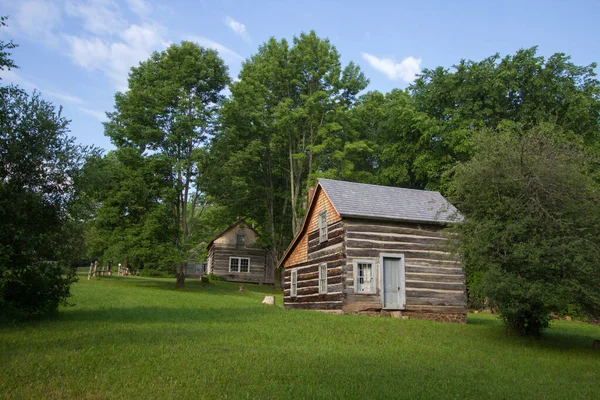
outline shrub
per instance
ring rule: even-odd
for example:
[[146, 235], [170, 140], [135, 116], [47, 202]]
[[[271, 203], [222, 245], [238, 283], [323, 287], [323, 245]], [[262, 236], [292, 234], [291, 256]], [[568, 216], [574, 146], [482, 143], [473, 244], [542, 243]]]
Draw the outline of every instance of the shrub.
[[226, 279], [224, 277], [216, 275], [212, 273], [208, 274], [207, 273], [207, 278], [212, 281], [226, 281]]
[[70, 285], [77, 280], [75, 269], [65, 269], [57, 263], [45, 262], [19, 268], [3, 269], [0, 278], [0, 320], [20, 320], [40, 317], [56, 313], [59, 305], [69, 305], [67, 300], [70, 295]]

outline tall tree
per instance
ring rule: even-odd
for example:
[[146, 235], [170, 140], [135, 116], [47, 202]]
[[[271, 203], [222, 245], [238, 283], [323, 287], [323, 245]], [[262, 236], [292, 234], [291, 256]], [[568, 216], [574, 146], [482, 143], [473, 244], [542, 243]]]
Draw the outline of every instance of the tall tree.
[[[118, 149], [133, 147], [145, 156], [158, 153], [170, 164], [170, 174], [166, 178], [173, 192], [163, 200], [171, 206], [172, 221], [179, 231], [174, 243], [175, 247], [182, 252], [186, 250], [190, 236], [190, 221], [194, 221], [199, 188], [195, 183], [198, 173], [197, 165], [202, 153], [201, 147], [213, 132], [216, 114], [223, 96], [222, 91], [229, 82], [227, 67], [214, 50], [205, 49], [191, 42], [183, 42], [179, 45], [173, 45], [161, 53], [155, 52], [149, 59], [131, 70], [128, 83], [129, 91], [125, 93], [117, 93], [115, 97], [115, 111], [109, 114], [110, 120], [105, 126], [106, 133]], [[177, 287], [184, 286], [184, 266], [181, 262], [177, 267]]]
[[481, 279], [470, 279], [470, 290], [477, 290], [480, 283], [485, 295], [509, 328], [523, 335], [537, 335], [548, 326], [552, 312], [561, 313], [576, 312], [597, 318], [600, 306], [600, 187], [589, 175], [592, 159], [573, 143], [578, 143], [576, 136], [563, 131], [552, 124], [544, 124], [525, 131], [515, 124], [506, 124], [496, 131], [486, 130], [475, 136], [475, 156], [469, 161], [458, 165], [451, 187], [451, 198], [465, 216], [465, 221], [457, 227], [460, 248], [470, 277], [479, 275]]
[[409, 89], [417, 109], [439, 122], [436, 129], [430, 131], [421, 139], [429, 142], [430, 152], [427, 157], [430, 187], [443, 189], [449, 181], [440, 174], [440, 169], [446, 171], [458, 162], [468, 161], [474, 153], [472, 133], [482, 128], [495, 129], [506, 121], [518, 123], [526, 130], [545, 122], [551, 123], [583, 139], [587, 147], [594, 147], [600, 155], [600, 122], [598, 116], [600, 112], [600, 83], [595, 77], [595, 64], [580, 66], [573, 64], [565, 54], [557, 53], [547, 59], [537, 55], [537, 48], [533, 47], [502, 58], [497, 54], [479, 62], [462, 60], [450, 70], [440, 67], [432, 70], [426, 69]]
[[311, 175], [320, 170], [317, 155], [325, 151], [324, 141], [341, 130], [341, 122], [348, 110], [356, 103], [356, 94], [366, 86], [367, 81], [358, 67], [351, 63], [342, 69], [337, 50], [328, 40], [319, 38], [314, 31], [294, 38], [292, 46], [285, 40], [278, 41], [273, 38], [258, 48], [258, 52], [244, 64], [238, 81], [231, 86], [231, 99], [224, 104], [222, 120], [223, 130], [215, 137], [211, 149], [219, 167], [217, 184], [227, 182], [227, 185], [213, 185], [211, 192], [215, 195], [228, 188], [236, 193], [232, 198], [240, 205], [244, 216], [250, 213], [258, 221], [264, 221], [264, 227], [269, 233], [269, 244], [273, 250], [272, 259], [276, 262], [293, 234], [298, 230], [306, 204], [306, 195]]

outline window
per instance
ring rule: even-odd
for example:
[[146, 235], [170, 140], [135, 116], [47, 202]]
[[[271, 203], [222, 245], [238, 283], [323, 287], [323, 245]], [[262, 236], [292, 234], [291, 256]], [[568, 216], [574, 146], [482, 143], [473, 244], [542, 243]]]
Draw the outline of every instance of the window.
[[325, 264], [320, 264], [319, 267], [319, 294], [326, 294], [327, 292], [327, 265]]
[[297, 295], [297, 270], [292, 270], [291, 273], [290, 295], [292, 297], [296, 297]]
[[236, 248], [244, 248], [245, 246], [246, 240], [246, 236], [244, 235], [237, 235], [236, 238]]
[[319, 241], [320, 243], [324, 242], [328, 240], [327, 223], [327, 213], [328, 212], [324, 211], [319, 214], [318, 220], [319, 232]]
[[354, 262], [355, 268], [354, 267], [355, 281], [355, 293], [360, 294], [372, 294], [376, 293], [376, 288], [374, 276], [374, 261], [357, 260]]
[[244, 273], [248, 273], [250, 272], [249, 265], [250, 259], [248, 258], [230, 257], [229, 272]]

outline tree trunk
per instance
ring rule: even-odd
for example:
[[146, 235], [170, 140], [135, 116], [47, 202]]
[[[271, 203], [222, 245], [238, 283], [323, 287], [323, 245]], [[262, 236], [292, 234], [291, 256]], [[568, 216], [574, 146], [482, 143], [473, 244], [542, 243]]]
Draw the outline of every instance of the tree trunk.
[[183, 265], [179, 265], [177, 268], [176, 275], [176, 287], [179, 288], [184, 288], [185, 284], [185, 276], [184, 272]]

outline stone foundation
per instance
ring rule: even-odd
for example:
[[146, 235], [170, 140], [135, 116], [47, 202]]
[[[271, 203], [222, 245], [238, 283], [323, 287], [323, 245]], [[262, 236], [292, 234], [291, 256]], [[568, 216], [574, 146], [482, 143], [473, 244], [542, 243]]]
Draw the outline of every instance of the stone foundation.
[[354, 312], [351, 314], [383, 317], [387, 317], [407, 319], [419, 319], [439, 322], [454, 323], [466, 324], [467, 320], [467, 313], [431, 313], [411, 311], [403, 310], [405, 311], [390, 311], [381, 309], [380, 311], [369, 310]]

